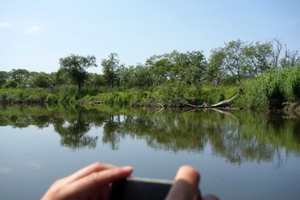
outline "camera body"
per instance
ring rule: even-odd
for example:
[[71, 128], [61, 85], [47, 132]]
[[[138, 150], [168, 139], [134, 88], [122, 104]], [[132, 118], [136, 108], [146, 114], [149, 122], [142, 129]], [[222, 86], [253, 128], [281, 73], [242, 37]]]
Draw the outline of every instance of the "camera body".
[[126, 178], [128, 179], [124, 179], [118, 180], [112, 183], [109, 200], [137, 200], [141, 199], [146, 200], [161, 200], [165, 199], [173, 183], [172, 181], [160, 180], [156, 179], [134, 178]]

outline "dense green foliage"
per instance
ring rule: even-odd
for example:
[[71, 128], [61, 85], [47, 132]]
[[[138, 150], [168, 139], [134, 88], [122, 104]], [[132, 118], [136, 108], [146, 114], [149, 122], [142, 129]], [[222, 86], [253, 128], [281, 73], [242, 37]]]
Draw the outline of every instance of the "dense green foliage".
[[48, 95], [51, 91], [50, 89], [34, 88], [27, 88], [26, 90], [16, 88], [18, 89], [4, 89], [0, 90], [0, 101], [8, 103], [44, 103], [44, 101], [47, 97]]
[[87, 57], [75, 55], [71, 54], [70, 56], [64, 58], [60, 58], [60, 70], [65, 73], [71, 79], [74, 84], [77, 84], [80, 93], [81, 87], [85, 81], [88, 77], [88, 72], [84, 69], [91, 67], [97, 67], [96, 62], [96, 58], [93, 56], [87, 56]]
[[244, 87], [245, 93], [242, 99], [242, 104], [251, 108], [281, 108], [286, 104], [290, 102], [295, 102], [300, 101], [300, 65], [294, 67], [283, 69], [275, 69], [261, 75], [245, 82]]
[[211, 104], [227, 99], [241, 91], [245, 93], [235, 104], [239, 106], [254, 108], [269, 107], [267, 106], [278, 108], [287, 101], [299, 101], [299, 95], [299, 68], [300, 58], [297, 51], [292, 52], [286, 49], [282, 57], [281, 53], [282, 45], [278, 39], [269, 42], [261, 43], [249, 43], [239, 40], [231, 41], [224, 46], [211, 51], [211, 55], [207, 60], [202, 51], [195, 51], [182, 53], [175, 50], [170, 53], [150, 56], [144, 64], [139, 63], [135, 66], [126, 66], [119, 61], [117, 53], [111, 53], [107, 59], [102, 59], [102, 74], [86, 72], [88, 67], [96, 67], [96, 59], [93, 55], [85, 57], [72, 54], [64, 58], [60, 58], [60, 68], [55, 72], [49, 74], [42, 72], [30, 72], [25, 69], [14, 69], [9, 72], [0, 71], [0, 102], [5, 103], [27, 103], [31, 102], [66, 103], [73, 103], [77, 104], [97, 102], [123, 105], [142, 106], [179, 106], [189, 104], [199, 105], [205, 102]]

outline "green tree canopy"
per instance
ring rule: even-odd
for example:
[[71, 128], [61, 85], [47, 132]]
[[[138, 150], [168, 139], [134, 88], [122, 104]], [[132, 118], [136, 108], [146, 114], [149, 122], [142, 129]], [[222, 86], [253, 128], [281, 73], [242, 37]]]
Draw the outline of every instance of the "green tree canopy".
[[226, 74], [224, 69], [222, 68], [223, 64], [223, 59], [226, 57], [225, 52], [219, 49], [215, 49], [211, 50], [211, 55], [209, 59], [209, 62], [208, 67], [205, 73], [205, 77], [206, 83], [218, 86], [221, 82], [221, 79], [224, 78], [225, 74]]
[[8, 72], [2, 71], [0, 71], [0, 87], [1, 89], [2, 85], [4, 85], [7, 81], [9, 77], [10, 76]]
[[31, 80], [31, 85], [34, 87], [40, 87], [44, 88], [49, 86], [50, 84], [50, 79], [49, 74], [45, 73], [46, 72], [43, 72], [39, 73], [33, 76]]
[[101, 64], [103, 68], [104, 78], [108, 85], [109, 84], [111, 88], [111, 90], [114, 86], [115, 81], [119, 79], [119, 67], [120, 69], [119, 63], [118, 54], [114, 53], [111, 53], [108, 59], [102, 59], [102, 63]]
[[85, 70], [90, 67], [97, 67], [96, 63], [96, 59], [95, 56], [87, 56], [87, 57], [71, 54], [71, 55], [64, 58], [60, 58], [60, 67], [70, 78], [74, 84], [77, 84], [79, 92], [80, 92], [82, 85], [84, 82], [88, 77], [88, 72]]
[[152, 56], [146, 60], [146, 66], [150, 68], [151, 73], [153, 73], [154, 81], [155, 86], [165, 82], [169, 82], [170, 83], [180, 81], [184, 82], [189, 85], [193, 84], [197, 84], [203, 80], [205, 71], [207, 66], [207, 63], [202, 51], [196, 51], [181, 53], [177, 51], [174, 51], [169, 54], [157, 55]]
[[30, 72], [28, 70], [24, 69], [13, 69], [13, 71], [12, 69], [10, 73], [11, 75], [11, 79], [16, 82], [17, 82], [18, 86], [19, 87], [23, 88], [27, 86], [29, 86], [29, 78]]
[[206, 80], [211, 83], [217, 83], [216, 86], [220, 81], [220, 77], [223, 76], [223, 79], [233, 79], [231, 82], [237, 81], [240, 86], [242, 79], [254, 77], [266, 71], [272, 61], [273, 54], [272, 45], [270, 42], [262, 43], [256, 42], [255, 44], [242, 41], [238, 39], [239, 40], [233, 41], [228, 42], [230, 43], [225, 43], [225, 47], [212, 50], [212, 53], [209, 62], [208, 71], [206, 71]]

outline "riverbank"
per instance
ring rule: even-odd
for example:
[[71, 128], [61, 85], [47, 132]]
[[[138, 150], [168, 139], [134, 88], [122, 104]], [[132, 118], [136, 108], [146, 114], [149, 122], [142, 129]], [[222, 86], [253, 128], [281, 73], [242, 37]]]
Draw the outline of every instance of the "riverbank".
[[[235, 96], [238, 91], [236, 87], [225, 87], [203, 87], [201, 95], [196, 99], [183, 99], [179, 102], [171, 103], [161, 98], [157, 92], [143, 91], [139, 90], [117, 91], [104, 93], [103, 92], [91, 94], [87, 89], [84, 94], [78, 94], [76, 88], [67, 90], [59, 89], [59, 92], [53, 92], [49, 89], [39, 89], [33, 88], [4, 90], [0, 88], [0, 103], [8, 105], [25, 104], [37, 104], [35, 105], [43, 104], [56, 105], [54, 104], [87, 106], [102, 105], [101, 104], [118, 106], [141, 107], [148, 107], [157, 109], [168, 108], [191, 107], [191, 109], [201, 109], [210, 107], [210, 106], [227, 100]], [[278, 108], [267, 105], [263, 107], [255, 107], [249, 103], [249, 95], [245, 92], [241, 94], [229, 104], [224, 105], [220, 108], [225, 109], [236, 109], [259, 110], [276, 110], [300, 116], [300, 102], [292, 101], [282, 102], [283, 106]]]
[[[202, 90], [201, 95], [197, 98], [190, 99], [186, 98], [179, 99], [177, 102], [162, 98], [160, 94], [156, 92], [136, 90], [105, 92], [107, 93], [101, 92], [92, 94], [87, 89], [84, 94], [78, 94], [76, 88], [64, 90], [65, 89], [56, 89], [59, 91], [52, 93], [51, 89], [39, 89], [35, 88], [15, 89], [4, 90], [0, 88], [0, 103], [8, 105], [23, 104], [59, 104], [82, 105], [80, 106], [89, 105], [99, 105], [103, 104], [120, 106], [141, 107], [149, 107], [172, 108], [183, 107], [206, 108], [210, 106], [227, 100], [236, 95], [238, 91], [236, 87], [203, 87]], [[300, 114], [300, 103], [295, 101], [282, 102], [283, 107], [270, 107], [273, 105], [264, 104], [260, 107], [255, 107], [253, 103], [249, 102], [249, 94], [245, 93], [241, 94], [233, 101], [228, 104], [222, 106], [222, 108], [233, 109], [264, 110], [268, 109], [271, 110], [284, 110], [287, 112], [296, 112]], [[271, 100], [276, 102], [276, 99]]]
[[162, 106], [167, 107], [182, 107], [187, 106], [186, 103], [192, 104], [197, 106], [202, 104], [205, 102], [208, 104], [213, 104], [230, 98], [238, 92], [235, 86], [225, 86], [213, 87], [203, 86], [198, 92], [198, 94], [190, 94], [189, 90], [180, 96], [176, 96], [176, 91], [167, 94], [161, 91], [153, 91], [145, 89], [129, 89], [125, 90], [119, 89], [115, 89], [112, 91], [108, 91], [102, 88], [93, 89], [85, 88], [79, 94], [75, 86], [59, 87], [52, 89], [47, 88], [43, 89], [39, 88], [7, 89], [0, 89], [0, 102], [3, 104], [41, 104], [45, 103], [50, 104], [73, 104], [77, 105], [90, 104], [102, 104], [137, 107], [158, 107]]
[[103, 87], [93, 88], [82, 88], [79, 94], [76, 86], [61, 86], [53, 88], [28, 88], [0, 89], [0, 102], [3, 104], [62, 104], [82, 105], [89, 104], [101, 104], [136, 107], [158, 107], [163, 108], [168, 107], [172, 108], [193, 106], [197, 108], [205, 108], [211, 105], [228, 100], [238, 94], [241, 94], [231, 102], [222, 105], [224, 107], [255, 110], [282, 110], [300, 113], [300, 109], [299, 105], [300, 99], [300, 66], [281, 70], [275, 69], [249, 80], [245, 80], [239, 87], [235, 86], [209, 86], [205, 85], [193, 86], [185, 88], [180, 88], [180, 85], [165, 85], [161, 86], [157, 89], [149, 88], [145, 88], [141, 89], [137, 88], [128, 89], [116, 88], [112, 90]]

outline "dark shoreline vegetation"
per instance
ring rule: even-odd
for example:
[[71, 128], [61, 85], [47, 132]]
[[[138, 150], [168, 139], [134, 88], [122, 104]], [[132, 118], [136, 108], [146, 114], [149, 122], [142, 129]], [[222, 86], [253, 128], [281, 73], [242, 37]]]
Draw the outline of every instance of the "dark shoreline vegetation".
[[73, 105], [103, 104], [138, 107], [151, 107], [161, 109], [168, 107], [176, 107], [207, 108], [214, 104], [227, 100], [238, 94], [238, 99], [220, 106], [230, 108], [269, 110], [287, 109], [299, 111], [300, 93], [300, 57], [297, 50], [292, 52], [285, 49], [284, 56], [280, 56], [283, 44], [277, 39], [264, 43], [249, 43], [238, 40], [225, 43], [224, 47], [211, 50], [211, 57], [207, 61], [202, 51], [195, 51], [183, 53], [176, 51], [161, 55], [154, 55], [147, 59], [144, 64], [139, 63], [135, 66], [126, 66], [119, 61], [117, 53], [111, 53], [107, 59], [102, 59], [101, 65], [103, 74], [90, 73], [85, 70], [90, 67], [97, 67], [95, 56], [80, 56], [72, 54], [64, 58], [59, 59], [60, 67], [58, 71], [49, 74], [42, 72], [30, 72], [25, 69], [14, 69], [9, 72], [0, 71], [0, 104], [69, 104]]

